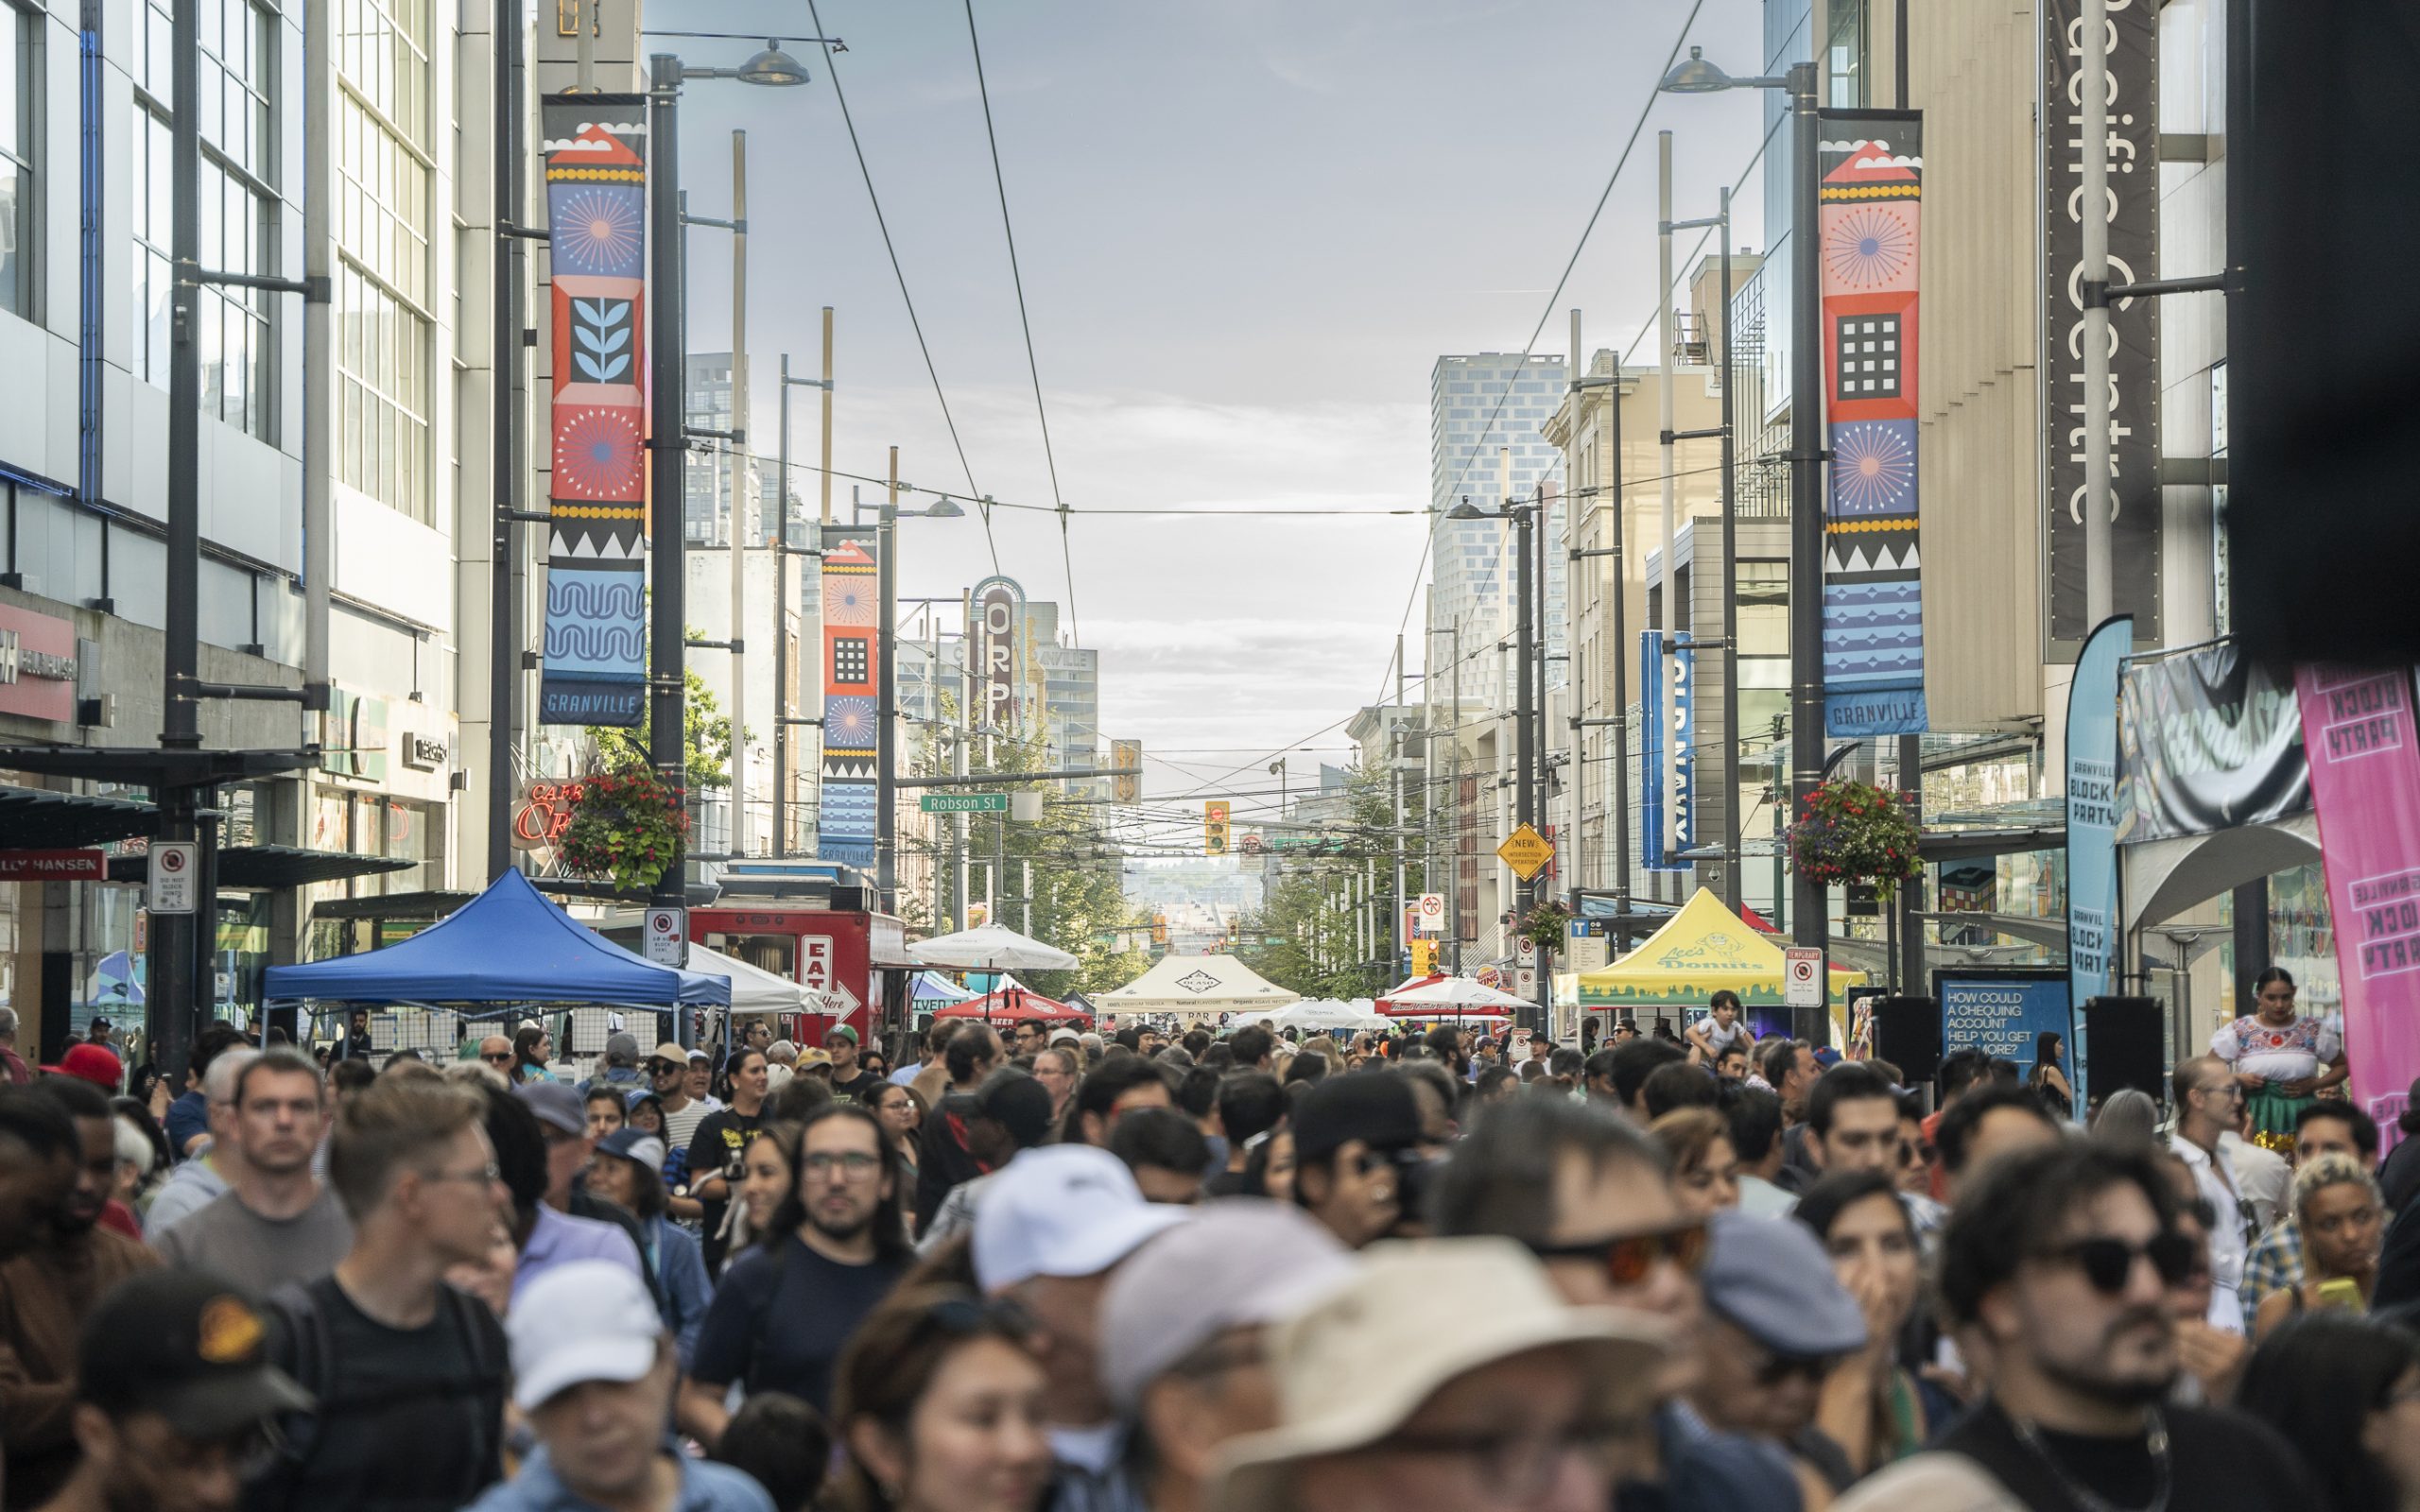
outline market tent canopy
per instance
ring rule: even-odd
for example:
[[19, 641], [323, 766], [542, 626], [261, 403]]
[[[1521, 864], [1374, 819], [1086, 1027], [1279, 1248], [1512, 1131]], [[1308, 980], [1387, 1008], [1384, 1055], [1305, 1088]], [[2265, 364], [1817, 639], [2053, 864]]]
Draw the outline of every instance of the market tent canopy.
[[978, 994], [949, 981], [936, 971], [928, 970], [919, 973], [913, 980], [911, 988], [912, 1000], [919, 1005], [940, 1005], [964, 1001]]
[[433, 926], [389, 947], [319, 962], [273, 967], [265, 971], [265, 997], [275, 1001], [315, 1000], [366, 1003], [579, 1003], [642, 1005], [728, 1005], [733, 993], [730, 978], [659, 967], [608, 941], [542, 896], [518, 870], [508, 870], [475, 899]]
[[[1715, 989], [1727, 988], [1738, 994], [1745, 1006], [1777, 1006], [1783, 1004], [1785, 958], [1781, 947], [1731, 913], [1711, 891], [1700, 888], [1670, 920], [1621, 960], [1579, 976], [1580, 1002], [1583, 1008], [1703, 1006]], [[1830, 973], [1830, 1001], [1843, 1003], [1845, 988], [1865, 982], [1865, 974], [1835, 967]]]
[[734, 1013], [831, 1011], [809, 1002], [809, 993], [801, 984], [694, 942], [688, 949], [688, 971], [695, 974], [722, 977], [730, 982], [730, 1007]]
[[1384, 1012], [1394, 1017], [1428, 1017], [1435, 1010], [1514, 1011], [1533, 1005], [1528, 1001], [1465, 977], [1451, 976], [1396, 992], [1387, 1002]]
[[1026, 988], [1006, 989], [944, 1006], [935, 1011], [934, 1018], [968, 1018], [995, 1022], [1070, 1022], [1089, 1017], [1078, 1009]]
[[1365, 1005], [1357, 1007], [1350, 1003], [1334, 999], [1303, 1000], [1270, 1016], [1278, 1029], [1292, 1028], [1303, 1031], [1370, 1029], [1383, 1027], [1388, 1021]]
[[1274, 1012], [1300, 1000], [1297, 992], [1270, 984], [1231, 954], [1184, 955], [1170, 954], [1158, 961], [1142, 976], [1123, 987], [1093, 995], [1096, 1007], [1106, 1013], [1213, 1015], [1226, 1013]]

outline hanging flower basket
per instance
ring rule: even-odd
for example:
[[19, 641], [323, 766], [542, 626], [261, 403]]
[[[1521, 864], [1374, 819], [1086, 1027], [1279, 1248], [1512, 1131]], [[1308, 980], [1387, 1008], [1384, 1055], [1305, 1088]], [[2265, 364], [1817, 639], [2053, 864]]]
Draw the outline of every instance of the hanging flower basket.
[[1517, 934], [1529, 939], [1543, 953], [1554, 953], [1564, 950], [1567, 927], [1572, 916], [1561, 902], [1547, 902], [1537, 904], [1520, 922]]
[[1890, 901], [1900, 884], [1922, 876], [1918, 827], [1906, 794], [1850, 780], [1824, 782], [1803, 800], [1789, 837], [1791, 864], [1798, 876], [1823, 885], [1872, 885], [1881, 900]]
[[571, 820], [559, 847], [562, 865], [575, 875], [608, 878], [623, 890], [650, 887], [671, 863], [677, 842], [690, 830], [684, 790], [668, 787], [652, 771], [642, 768], [592, 776], [573, 785]]

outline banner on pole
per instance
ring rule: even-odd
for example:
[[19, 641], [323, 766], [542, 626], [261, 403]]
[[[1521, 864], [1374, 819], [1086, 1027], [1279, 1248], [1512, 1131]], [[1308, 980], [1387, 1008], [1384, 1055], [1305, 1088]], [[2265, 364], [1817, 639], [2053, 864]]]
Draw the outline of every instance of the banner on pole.
[[2343, 1038], [2353, 1100], [2378, 1122], [2382, 1142], [2393, 1144], [2411, 1080], [2420, 1074], [2420, 738], [2415, 738], [2411, 671], [2305, 666], [2295, 676], [2342, 986]]
[[826, 527], [821, 576], [823, 634], [822, 757], [820, 770], [819, 854], [823, 859], [872, 870], [875, 864], [879, 720], [880, 595], [875, 535], [870, 530], [856, 533]]
[[2065, 736], [2069, 982], [2071, 1002], [2081, 1004], [2116, 991], [2115, 941], [2119, 910], [2116, 841], [2118, 814], [2118, 706], [2120, 662], [2133, 644], [2132, 618], [2118, 615], [2100, 625], [2083, 647], [2070, 686]]
[[1828, 447], [1832, 455], [1825, 503], [1822, 644], [1825, 732], [1835, 738], [1922, 733], [1926, 729], [1918, 484], [1918, 257], [1923, 162], [1921, 114], [1912, 112], [1825, 111], [1821, 113], [1819, 204], [1821, 317]]
[[[1661, 630], [1641, 632], [1640, 735], [1642, 772], [1639, 830], [1642, 867], [1651, 870], [1681, 870], [1686, 867], [1677, 853], [1688, 847], [1693, 801], [1688, 702], [1685, 693], [1676, 691], [1675, 682], [1685, 689], [1690, 675], [1690, 654], [1685, 646], [1667, 658]], [[1671, 808], [1667, 807], [1667, 771], [1673, 774]]]
[[637, 728], [646, 715], [647, 404], [643, 316], [647, 280], [646, 98], [640, 94], [548, 94], [542, 103], [551, 270], [552, 386], [549, 535], [539, 723]]
[[[2054, 648], [2073, 647], [2093, 629], [2085, 605], [2083, 243], [2082, 177], [2085, 151], [2079, 88], [2082, 60], [2081, 0], [2047, 0], [2037, 8], [2041, 29], [2042, 327], [2040, 383], [2047, 509], [2048, 639]], [[2109, 310], [2111, 511], [2114, 609], [2135, 618], [2138, 634], [2151, 644], [2162, 642], [2158, 298], [2113, 301]], [[2115, 284], [2157, 278], [2159, 198], [2158, 5], [2155, 0], [2107, 0], [2107, 201], [2109, 278]]]

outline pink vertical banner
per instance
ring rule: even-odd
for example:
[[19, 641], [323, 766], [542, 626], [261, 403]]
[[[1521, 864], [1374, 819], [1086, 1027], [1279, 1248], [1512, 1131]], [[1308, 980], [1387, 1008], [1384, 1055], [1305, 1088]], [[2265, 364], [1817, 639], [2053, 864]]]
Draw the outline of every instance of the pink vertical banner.
[[2420, 1072], [2420, 734], [2415, 733], [2410, 670], [2377, 671], [2325, 666], [2298, 667], [2296, 684], [2343, 990], [2344, 1040], [2353, 1098], [2379, 1123], [2382, 1140], [2392, 1144], [2411, 1081]]

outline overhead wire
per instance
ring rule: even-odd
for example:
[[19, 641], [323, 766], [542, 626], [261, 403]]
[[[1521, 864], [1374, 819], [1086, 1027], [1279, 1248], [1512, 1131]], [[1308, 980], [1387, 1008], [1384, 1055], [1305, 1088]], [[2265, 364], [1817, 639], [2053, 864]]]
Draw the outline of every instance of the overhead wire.
[[[917, 312], [879, 198], [843, 89], [832, 43], [821, 43], [828, 74], [894, 276], [953, 446], [966, 477], [970, 494], [978, 498], [980, 494]], [[981, 516], [994, 572], [999, 572], [998, 555], [988, 506], [982, 506]], [[808, 0], [810, 18], [819, 36], [824, 34], [815, 0]]]
[[1068, 533], [1068, 514], [1057, 473], [1046, 412], [1006, 191], [997, 140], [972, 0], [964, 0], [964, 9], [1004, 232], [1048, 473], [1062, 528], [1063, 564], [1065, 574], [1070, 635], [1077, 636], [1077, 613]]

